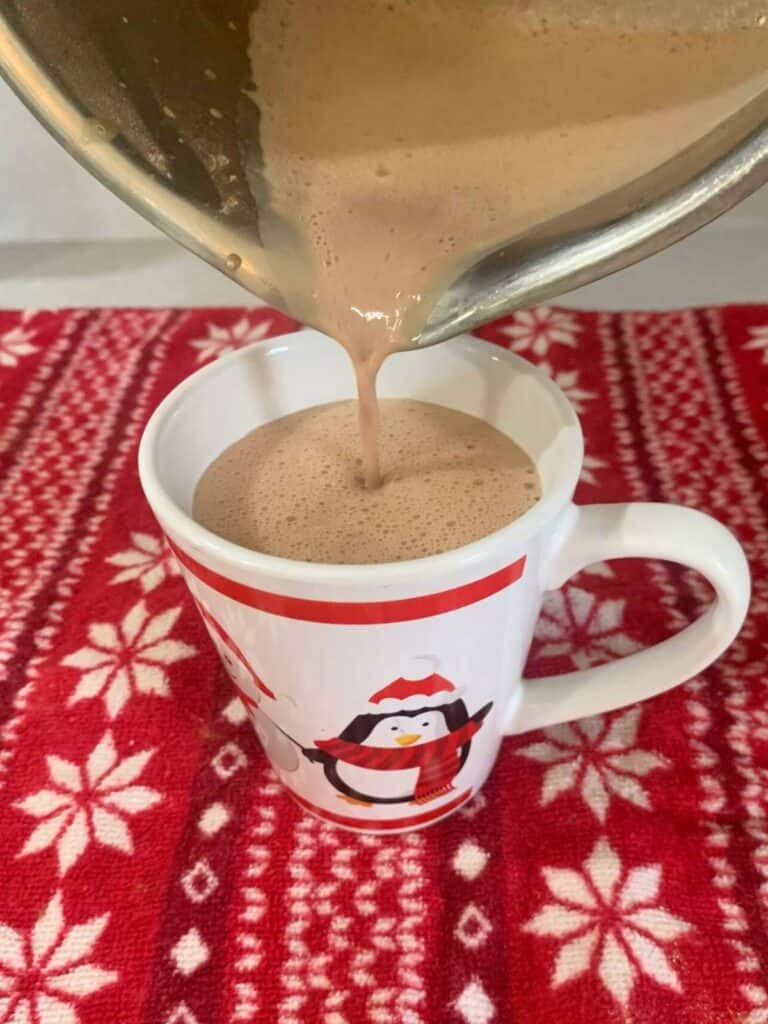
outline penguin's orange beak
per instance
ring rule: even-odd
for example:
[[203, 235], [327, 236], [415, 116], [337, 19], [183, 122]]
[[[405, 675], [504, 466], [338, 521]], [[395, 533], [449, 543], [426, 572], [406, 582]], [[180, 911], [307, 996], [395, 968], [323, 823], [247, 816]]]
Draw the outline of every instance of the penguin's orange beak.
[[409, 746], [421, 739], [421, 734], [412, 733], [414, 734], [406, 734], [396, 737], [396, 743], [401, 746]]

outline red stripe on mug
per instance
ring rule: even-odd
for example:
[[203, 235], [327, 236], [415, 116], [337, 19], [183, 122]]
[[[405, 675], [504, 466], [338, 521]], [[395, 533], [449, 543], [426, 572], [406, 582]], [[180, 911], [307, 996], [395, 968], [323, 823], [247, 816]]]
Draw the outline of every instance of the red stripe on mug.
[[415, 827], [429, 823], [458, 808], [472, 796], [472, 790], [467, 790], [448, 802], [418, 814], [391, 819], [365, 819], [342, 815], [316, 806], [289, 788], [289, 793], [300, 806], [323, 819], [349, 828], [370, 831], [393, 831]]
[[169, 540], [169, 544], [179, 561], [200, 581], [223, 595], [244, 605], [281, 617], [326, 624], [349, 625], [376, 625], [415, 620], [454, 611], [496, 594], [522, 577], [526, 560], [524, 556], [505, 568], [483, 578], [446, 591], [418, 597], [379, 602], [340, 602], [313, 600], [282, 595], [261, 590], [229, 579], [204, 566]]

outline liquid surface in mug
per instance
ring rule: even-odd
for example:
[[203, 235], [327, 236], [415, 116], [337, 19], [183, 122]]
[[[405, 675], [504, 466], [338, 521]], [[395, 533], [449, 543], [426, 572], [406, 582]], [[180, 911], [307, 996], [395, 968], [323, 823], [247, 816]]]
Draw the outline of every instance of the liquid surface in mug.
[[405, 399], [382, 399], [380, 429], [382, 484], [374, 490], [365, 489], [359, 447], [356, 401], [343, 401], [306, 409], [258, 427], [223, 452], [205, 471], [195, 492], [193, 514], [198, 523], [232, 542], [271, 555], [311, 562], [346, 564], [374, 564], [435, 555], [485, 537], [526, 513], [541, 497], [541, 485], [534, 462], [510, 437], [478, 418], [438, 405]]

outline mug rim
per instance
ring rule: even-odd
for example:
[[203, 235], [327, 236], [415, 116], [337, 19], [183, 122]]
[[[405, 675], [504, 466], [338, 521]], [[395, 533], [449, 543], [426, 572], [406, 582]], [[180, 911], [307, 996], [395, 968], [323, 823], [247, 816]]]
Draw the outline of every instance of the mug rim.
[[146, 498], [162, 529], [170, 533], [175, 543], [190, 544], [197, 555], [225, 564], [235, 570], [261, 573], [279, 583], [370, 584], [372, 574], [378, 582], [408, 582], [468, 568], [487, 561], [498, 547], [513, 549], [535, 534], [571, 501], [581, 471], [584, 452], [583, 432], [578, 416], [564, 393], [553, 379], [533, 363], [493, 343], [465, 334], [441, 343], [462, 351], [468, 351], [490, 362], [502, 362], [533, 377], [555, 402], [569, 433], [564, 442], [572, 448], [566, 469], [531, 509], [505, 526], [471, 543], [434, 555], [395, 562], [356, 564], [318, 563], [297, 560], [261, 553], [226, 540], [199, 524], [173, 500], [162, 484], [157, 465], [157, 457], [165, 425], [179, 410], [190, 394], [205, 387], [206, 383], [257, 352], [264, 358], [311, 334], [327, 337], [311, 328], [304, 329], [256, 342], [232, 352], [193, 372], [172, 389], [154, 410], [143, 431], [138, 452], [139, 479]]

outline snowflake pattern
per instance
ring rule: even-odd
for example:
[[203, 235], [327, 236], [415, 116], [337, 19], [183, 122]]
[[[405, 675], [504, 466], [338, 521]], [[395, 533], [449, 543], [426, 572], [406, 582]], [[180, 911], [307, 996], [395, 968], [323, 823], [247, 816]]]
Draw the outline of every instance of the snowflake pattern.
[[608, 463], [598, 458], [586, 454], [583, 459], [582, 467], [580, 477], [581, 482], [595, 486], [599, 483], [595, 474], [599, 471], [608, 467]]
[[69, 700], [70, 705], [89, 698], [103, 697], [108, 717], [115, 720], [133, 693], [167, 697], [170, 693], [166, 667], [197, 653], [192, 646], [169, 636], [182, 610], [178, 606], [151, 616], [143, 599], [128, 611], [118, 627], [111, 623], [93, 623], [87, 632], [90, 644], [65, 657], [62, 662], [64, 666], [81, 670], [83, 674]]
[[17, 366], [21, 357], [35, 353], [37, 349], [31, 342], [35, 332], [17, 327], [0, 334], [0, 367], [13, 367]]
[[615, 578], [615, 573], [611, 566], [606, 562], [602, 561], [585, 567], [581, 571], [590, 575], [594, 575], [606, 579], [611, 579]]
[[178, 565], [170, 549], [154, 536], [140, 532], [132, 532], [130, 536], [133, 546], [123, 550], [107, 558], [106, 562], [121, 569], [110, 581], [111, 585], [137, 580], [144, 593], [148, 593], [171, 577], [179, 575]]
[[744, 348], [748, 350], [756, 350], [762, 352], [762, 359], [763, 363], [768, 363], [768, 324], [749, 328], [750, 340], [744, 344]]
[[541, 363], [540, 368], [549, 375], [564, 393], [577, 413], [582, 414], [584, 410], [584, 404], [597, 397], [595, 392], [584, 390], [579, 386], [578, 371], [574, 370], [564, 370], [556, 371], [547, 363]]
[[211, 323], [207, 325], [207, 334], [205, 338], [189, 341], [190, 346], [198, 351], [196, 362], [201, 364], [209, 360], [220, 357], [228, 353], [254, 342], [262, 340], [267, 336], [271, 327], [271, 321], [267, 319], [254, 323], [246, 317], [241, 317], [234, 325], [222, 326]]
[[538, 653], [543, 657], [567, 656], [577, 668], [583, 669], [616, 657], [622, 657], [639, 650], [639, 645], [622, 630], [625, 599], [600, 599], [595, 595], [576, 586], [568, 586], [563, 589], [551, 592], [545, 599], [535, 635], [540, 642]]
[[50, 785], [17, 802], [15, 807], [41, 821], [33, 830], [18, 855], [22, 857], [44, 850], [55, 844], [60, 872], [62, 876], [76, 863], [92, 842], [113, 848], [127, 854], [133, 854], [133, 840], [126, 818], [155, 806], [162, 799], [158, 791], [143, 785], [134, 785], [153, 754], [153, 750], [145, 750], [119, 760], [111, 732], [107, 731], [88, 757], [83, 767], [54, 755], [46, 757]]
[[544, 738], [519, 749], [518, 754], [529, 759], [549, 766], [544, 773], [540, 802], [544, 807], [565, 792], [577, 792], [600, 822], [605, 822], [612, 796], [622, 798], [640, 809], [651, 809], [650, 795], [639, 780], [656, 769], [669, 767], [667, 760], [660, 755], [635, 747], [642, 711], [641, 707], [633, 707], [612, 717], [599, 715], [576, 722], [564, 724], [543, 730]]
[[109, 920], [108, 913], [69, 927], [65, 923], [61, 891], [55, 893], [28, 935], [0, 922], [0, 1024], [79, 1024], [78, 1003], [85, 998], [116, 982], [118, 978], [117, 972], [100, 967], [89, 959]]
[[583, 864], [583, 870], [549, 867], [543, 869], [545, 883], [554, 902], [547, 902], [522, 928], [535, 936], [556, 939], [561, 943], [554, 962], [551, 979], [553, 989], [595, 970], [601, 983], [622, 1008], [627, 1008], [634, 987], [644, 975], [672, 992], [682, 993], [681, 981], [664, 948], [690, 930], [690, 925], [658, 904], [663, 869], [657, 864], [626, 869], [606, 838], [600, 838]]
[[543, 306], [519, 311], [512, 315], [511, 322], [501, 328], [501, 333], [510, 339], [509, 348], [515, 352], [529, 352], [537, 357], [545, 357], [554, 343], [576, 348], [579, 333], [583, 330], [575, 316], [565, 311]]

